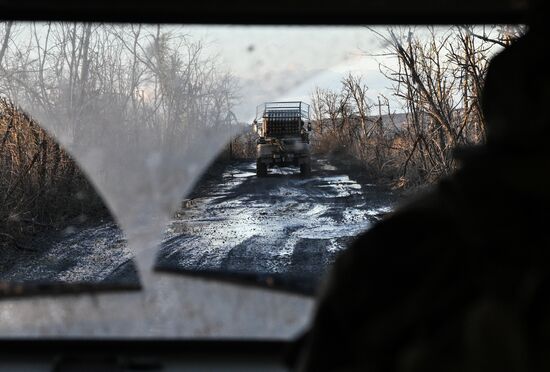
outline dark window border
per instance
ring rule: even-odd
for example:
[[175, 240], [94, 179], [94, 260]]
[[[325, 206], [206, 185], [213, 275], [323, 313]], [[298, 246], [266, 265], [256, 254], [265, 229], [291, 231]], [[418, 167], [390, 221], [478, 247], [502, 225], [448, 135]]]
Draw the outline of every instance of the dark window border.
[[353, 25], [368, 24], [372, 25], [395, 24], [514, 24], [527, 23], [527, 15], [535, 5], [535, 0], [453, 0], [449, 1], [437, 0], [343, 0], [336, 2], [332, 0], [301, 0], [260, 1], [242, 0], [232, 1], [222, 0], [173, 2], [168, 0], [147, 1], [143, 0], [125, 0], [111, 1], [105, 0], [89, 1], [55, 0], [46, 1], [40, 0], [0, 0], [0, 19], [11, 20], [37, 20], [117, 22], [172, 23], [210, 24], [251, 24], [342, 25]]

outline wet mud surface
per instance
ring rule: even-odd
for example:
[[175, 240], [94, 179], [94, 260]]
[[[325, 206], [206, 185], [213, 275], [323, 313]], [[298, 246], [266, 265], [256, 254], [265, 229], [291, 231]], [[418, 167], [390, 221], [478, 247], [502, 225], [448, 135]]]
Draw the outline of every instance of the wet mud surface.
[[204, 195], [191, 200], [191, 207], [177, 215], [169, 227], [158, 257], [157, 268], [227, 278], [237, 278], [312, 294], [323, 275], [338, 253], [349, 245], [357, 235], [390, 211], [397, 197], [390, 192], [380, 190], [374, 185], [361, 185], [322, 158], [315, 162], [312, 175], [306, 178], [300, 176], [298, 170], [292, 167], [271, 169], [268, 177], [262, 178], [255, 177], [255, 162], [241, 162], [230, 165], [219, 182], [210, 184]]
[[[255, 174], [255, 161], [233, 162], [214, 177], [203, 179], [167, 228], [157, 259], [156, 270], [241, 280], [309, 293], [314, 292], [324, 274], [338, 253], [351, 243], [356, 236], [389, 212], [400, 197], [373, 185], [358, 183], [324, 159], [314, 161], [312, 176], [305, 178], [300, 176], [298, 170], [292, 167], [271, 169], [268, 177], [258, 179]], [[87, 282], [138, 283], [138, 277], [120, 229], [112, 222], [99, 222], [95, 225], [77, 229], [71, 228], [56, 236], [37, 240], [33, 245], [37, 250], [21, 252], [8, 262], [1, 262], [0, 282]]]

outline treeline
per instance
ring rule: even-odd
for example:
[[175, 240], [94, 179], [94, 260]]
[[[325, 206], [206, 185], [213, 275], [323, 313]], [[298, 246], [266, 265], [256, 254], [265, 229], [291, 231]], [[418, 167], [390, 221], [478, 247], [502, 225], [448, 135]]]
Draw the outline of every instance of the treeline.
[[[82, 214], [93, 214], [96, 195], [68, 154], [76, 156], [84, 170], [93, 176], [110, 206], [121, 215], [140, 217], [140, 213], [151, 213], [146, 204], [153, 198], [167, 210], [181, 197], [181, 183], [193, 176], [192, 165], [215, 155], [218, 145], [214, 139], [224, 140], [229, 124], [235, 119], [231, 112], [235, 99], [236, 83], [230, 74], [218, 68], [217, 61], [206, 52], [202, 41], [191, 37], [175, 26], [137, 25], [120, 25], [54, 22], [40, 23], [0, 22], [0, 138], [2, 145], [0, 152], [0, 231], [4, 239], [16, 238], [17, 232], [45, 225], [56, 224]], [[212, 145], [203, 145], [205, 138], [212, 140]]]
[[[361, 77], [351, 75], [343, 79], [340, 91], [316, 89], [312, 96], [315, 128], [314, 147], [319, 153], [337, 153], [353, 161], [373, 177], [398, 187], [404, 187], [428, 184], [451, 172], [457, 165], [453, 152], [455, 148], [484, 142], [486, 125], [480, 105], [482, 88], [490, 57], [500, 48], [506, 47], [522, 32], [522, 28], [512, 27], [461, 27], [451, 27], [447, 32], [442, 33], [432, 29], [389, 29], [384, 33], [373, 30], [387, 48], [384, 54], [393, 57], [396, 63], [391, 65], [381, 65], [381, 70], [392, 83], [393, 94], [403, 103], [403, 107], [390, 107], [390, 100], [382, 95], [375, 103], [367, 97], [368, 88], [363, 82]], [[395, 114], [404, 111], [404, 119]]]

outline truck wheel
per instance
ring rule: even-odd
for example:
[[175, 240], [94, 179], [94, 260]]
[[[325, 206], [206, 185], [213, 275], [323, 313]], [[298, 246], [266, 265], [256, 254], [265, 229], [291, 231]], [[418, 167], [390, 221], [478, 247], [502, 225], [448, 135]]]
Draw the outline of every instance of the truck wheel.
[[263, 177], [267, 176], [268, 171], [267, 170], [267, 164], [257, 161], [256, 170], [257, 176], [259, 177]]
[[302, 176], [309, 176], [311, 172], [311, 164], [308, 162], [304, 163], [303, 162], [300, 166], [300, 172]]

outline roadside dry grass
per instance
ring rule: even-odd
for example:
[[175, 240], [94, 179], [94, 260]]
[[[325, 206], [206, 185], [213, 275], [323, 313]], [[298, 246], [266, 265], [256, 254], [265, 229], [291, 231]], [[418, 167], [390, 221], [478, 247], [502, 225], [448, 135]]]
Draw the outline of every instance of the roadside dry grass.
[[83, 223], [91, 217], [108, 215], [108, 211], [94, 189], [69, 155], [29, 116], [5, 98], [0, 98], [0, 248], [25, 249], [24, 241], [45, 230], [57, 229], [72, 223]]

